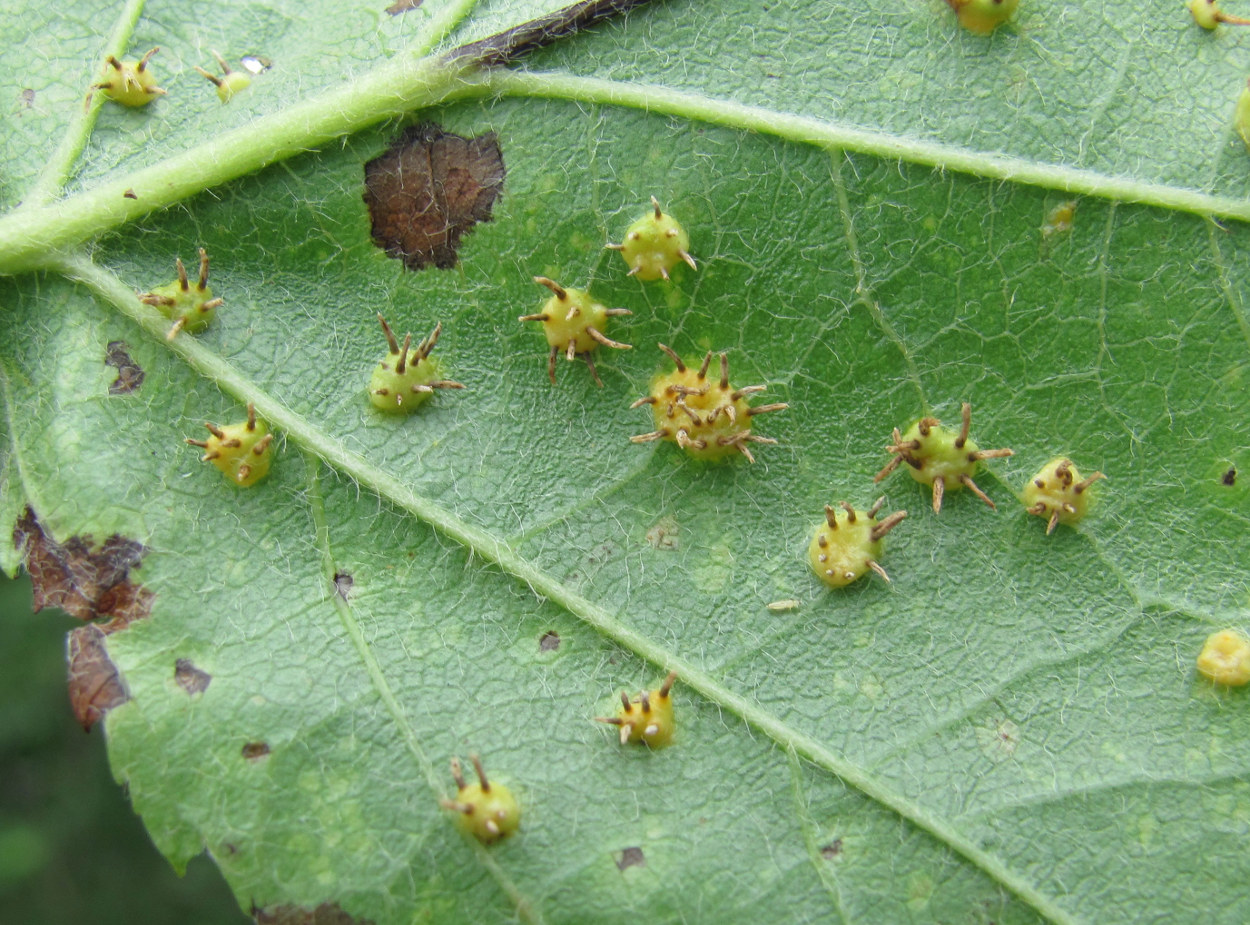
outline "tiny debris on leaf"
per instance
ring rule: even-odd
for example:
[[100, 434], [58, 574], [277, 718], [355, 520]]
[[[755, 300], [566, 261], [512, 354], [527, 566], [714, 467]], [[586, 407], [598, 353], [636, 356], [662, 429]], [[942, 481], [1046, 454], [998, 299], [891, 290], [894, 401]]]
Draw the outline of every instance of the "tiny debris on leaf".
[[621, 872], [628, 868], [636, 866], [646, 866], [646, 861], [644, 853], [641, 847], [631, 846], [623, 849], [616, 861], [616, 865]]
[[270, 748], [267, 743], [262, 741], [245, 743], [242, 748], [241, 753], [244, 758], [250, 761], [255, 761], [267, 757], [270, 753]]

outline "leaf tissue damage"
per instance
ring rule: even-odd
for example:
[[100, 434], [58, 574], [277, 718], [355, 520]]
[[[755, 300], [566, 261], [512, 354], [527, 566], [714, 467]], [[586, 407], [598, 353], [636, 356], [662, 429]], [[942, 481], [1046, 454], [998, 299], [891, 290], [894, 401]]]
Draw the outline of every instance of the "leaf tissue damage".
[[373, 925], [372, 920], [354, 918], [339, 907], [337, 903], [325, 902], [313, 909], [291, 905], [272, 906], [264, 910], [253, 905], [252, 914], [256, 925]]
[[91, 624], [73, 630], [69, 637], [67, 657], [68, 663], [68, 687], [71, 707], [78, 722], [87, 732], [109, 710], [126, 702], [129, 696], [117, 667], [111, 662], [105, 644], [105, 634], [99, 626]]
[[104, 637], [149, 614], [154, 594], [130, 579], [130, 569], [139, 565], [146, 550], [141, 543], [115, 534], [94, 550], [90, 536], [73, 536], [61, 544], [45, 533], [32, 509], [28, 507], [14, 529], [14, 546], [22, 552], [33, 586], [33, 609], [37, 612], [48, 606], [57, 607], [84, 621], [104, 617], [108, 622], [80, 627], [70, 634], [68, 649], [68, 685], [71, 704], [77, 721], [88, 731], [107, 711], [129, 699], [123, 680], [107, 653]]
[[137, 541], [114, 533], [95, 550], [90, 536], [73, 536], [61, 544], [44, 532], [33, 511], [28, 507], [14, 529], [13, 540], [16, 548], [23, 551], [26, 567], [31, 576], [33, 588], [33, 609], [37, 612], [46, 607], [56, 607], [84, 621], [104, 617], [110, 620], [99, 628], [106, 634], [125, 628], [130, 622], [147, 616], [152, 606], [153, 594], [130, 578], [130, 570], [139, 565], [147, 549]]
[[492, 131], [470, 139], [445, 131], [435, 123], [422, 123], [404, 131], [383, 154], [365, 164], [365, 202], [370, 212], [372, 240], [390, 256], [401, 259], [409, 269], [418, 270], [431, 265], [445, 270], [456, 265], [461, 238], [478, 222], [490, 221], [493, 204], [501, 194], [505, 171], [497, 136]]
[[121, 340], [108, 343], [104, 363], [117, 369], [117, 378], [108, 386], [109, 395], [123, 395], [137, 391], [144, 381], [145, 374], [142, 368], [133, 360], [128, 351], [130, 347]]

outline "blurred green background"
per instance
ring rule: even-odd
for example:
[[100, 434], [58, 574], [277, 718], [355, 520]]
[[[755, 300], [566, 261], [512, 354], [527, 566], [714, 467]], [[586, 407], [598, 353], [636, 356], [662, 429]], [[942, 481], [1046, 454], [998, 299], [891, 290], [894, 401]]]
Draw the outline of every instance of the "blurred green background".
[[179, 878], [153, 845], [108, 768], [102, 725], [85, 734], [71, 713], [66, 685], [65, 639], [80, 622], [57, 610], [32, 614], [29, 579], [11, 581], [0, 576], [0, 921], [6, 925], [122, 925], [238, 925], [252, 921], [242, 913], [213, 862], [202, 856], [191, 862], [185, 878]]

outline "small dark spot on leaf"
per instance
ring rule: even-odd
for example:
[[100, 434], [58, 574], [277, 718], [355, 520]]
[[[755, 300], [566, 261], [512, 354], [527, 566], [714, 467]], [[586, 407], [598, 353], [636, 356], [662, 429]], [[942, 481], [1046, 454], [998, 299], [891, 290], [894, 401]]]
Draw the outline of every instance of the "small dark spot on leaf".
[[1222, 484], [1231, 487], [1235, 485], [1237, 476], [1237, 472], [1236, 468], [1230, 466], [1228, 470], [1222, 475]]
[[820, 852], [823, 858], [827, 860], [831, 860], [840, 856], [843, 850], [843, 843], [841, 838], [837, 838], [821, 848]]
[[273, 906], [266, 908], [257, 908], [253, 902], [252, 913], [256, 925], [374, 925], [372, 920], [355, 918], [340, 908], [337, 903], [325, 902], [313, 909], [292, 905]]
[[634, 866], [646, 866], [646, 859], [643, 851], [640, 847], [632, 846], [622, 850], [620, 857], [616, 859], [616, 863], [618, 870], [623, 871], [628, 868]]
[[461, 238], [478, 222], [490, 220], [492, 207], [501, 193], [505, 170], [496, 134], [491, 132], [469, 139], [447, 132], [434, 123], [422, 123], [403, 132], [384, 154], [366, 163], [364, 200], [370, 212], [372, 240], [390, 256], [401, 259], [409, 269], [418, 270], [431, 265], [444, 269], [455, 266]]
[[135, 193], [133, 189], [128, 189], [123, 193], [123, 197], [128, 199], [137, 200], [138, 198], [137, 194]]
[[249, 742], [244, 745], [242, 749], [242, 755], [246, 760], [255, 761], [270, 755], [270, 749], [266, 742]]
[[108, 342], [104, 364], [118, 369], [117, 379], [109, 385], [109, 395], [131, 394], [143, 384], [145, 374], [142, 368], [133, 360], [128, 351], [128, 346], [123, 340]]
[[190, 695], [203, 693], [211, 682], [212, 676], [198, 668], [188, 659], [177, 659], [175, 667], [175, 682]]
[[546, 652], [558, 650], [561, 641], [557, 632], [549, 631], [542, 635], [539, 642], [541, 652]]
[[351, 591], [354, 583], [354, 580], [350, 573], [342, 572], [336, 572], [333, 578], [336, 594], [344, 601], [348, 600]]
[[26, 108], [28, 109], [32, 108], [36, 98], [36, 91], [31, 88], [25, 88], [20, 92], [20, 97]]
[[398, 0], [390, 6], [384, 11], [393, 16], [415, 9], [421, 6], [423, 0]]
[[70, 635], [68, 643], [68, 687], [71, 706], [76, 719], [87, 732], [109, 710], [126, 702], [129, 698], [117, 668], [109, 658], [105, 644], [105, 635], [99, 626], [92, 624], [75, 629]]
[[82, 620], [107, 617], [111, 620], [100, 628], [107, 634], [125, 628], [131, 621], [148, 616], [152, 605], [153, 593], [128, 578], [130, 569], [139, 565], [146, 550], [140, 542], [114, 534], [95, 551], [90, 536], [73, 536], [61, 544], [46, 534], [29, 506], [15, 527], [13, 539], [16, 548], [23, 551], [25, 563], [33, 584], [33, 609], [37, 612], [45, 607], [57, 607]]

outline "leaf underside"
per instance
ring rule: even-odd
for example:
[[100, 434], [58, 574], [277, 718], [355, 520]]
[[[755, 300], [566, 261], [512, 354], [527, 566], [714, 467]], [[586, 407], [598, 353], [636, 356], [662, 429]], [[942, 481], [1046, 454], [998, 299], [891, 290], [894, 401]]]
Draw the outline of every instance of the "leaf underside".
[[[1227, 127], [1247, 39], [1202, 32], [1170, 4], [1029, 7], [989, 39], [961, 33], [944, 5], [671, 2], [652, 5], [528, 58], [504, 100], [488, 92], [413, 115], [467, 137], [496, 132], [508, 173], [492, 218], [463, 237], [457, 268], [410, 272], [372, 243], [362, 173], [401, 130], [377, 125], [116, 229], [63, 268], [0, 278], [4, 448], [0, 504], [10, 531], [28, 504], [56, 538], [130, 536], [149, 550], [134, 576], [155, 595], [150, 616], [106, 638], [131, 698], [105, 718], [111, 763], [158, 845], [178, 868], [207, 848], [246, 909], [335, 904], [360, 921], [736, 922], [783, 921], [1138, 922], [1158, 914], [1239, 923], [1239, 905], [1211, 892], [1212, 870], [1244, 900], [1250, 823], [1245, 696], [1197, 679], [1192, 662], [1206, 634], [1245, 621], [1249, 471], [1247, 435], [1246, 227], [1163, 208], [1173, 193], [1196, 203], [1245, 199], [1250, 163]], [[431, 26], [439, 3], [390, 18], [371, 6], [219, 4], [203, 27], [190, 6], [148, 7], [128, 47], [154, 46], [167, 97], [143, 112], [104, 107], [66, 194], [117, 181], [205, 137], [266, 119], [389, 58]], [[34, 8], [3, 18], [6, 98], [18, 101], [0, 152], [0, 202], [12, 208], [38, 180], [45, 145], [69, 126], [99, 60], [100, 36], [71, 31], [116, 12], [98, 3], [70, 25]], [[628, 409], [669, 362], [658, 341], [689, 357], [725, 350], [735, 385], [769, 385], [754, 401], [790, 404], [755, 421], [757, 463], [697, 464], [671, 443], [629, 444], [652, 427], [649, 409]], [[976, 476], [999, 510], [952, 491], [935, 517], [928, 490], [900, 471], [874, 486], [892, 430], [928, 413], [954, 424], [967, 400], [979, 445], [1015, 449]], [[830, 592], [809, 572], [804, 551], [826, 503], [868, 506], [879, 493], [909, 516], [885, 541], [888, 574]], [[559, 362], [552, 388], [537, 327], [516, 322], [544, 301], [533, 275], [592, 289], [601, 303], [632, 309], [606, 332], [634, 349], [598, 351], [599, 389], [583, 363]], [[376, 314], [419, 339], [441, 320], [440, 369], [467, 389], [439, 392], [411, 418], [373, 413], [363, 387], [386, 348]], [[487, 850], [461, 836], [437, 803], [454, 792], [447, 760], [473, 752], [523, 803], [521, 833]], [[269, 478], [237, 491], [182, 441], [243, 417], [247, 400], [275, 408], [281, 433]], [[654, 196], [690, 230], [698, 272], [678, 267], [672, 283], [638, 283], [609, 249]], [[129, 293], [161, 285], [202, 246], [210, 253], [218, 319], [184, 348]], [[1013, 496], [1057, 454], [1108, 475], [1086, 520], [1051, 534]], [[1147, 205], [1080, 197], [1070, 230], [1042, 234], [1064, 191], [987, 179], [998, 157], [1137, 184]], [[677, 666], [677, 743], [662, 751], [618, 747], [615, 729], [591, 721]], [[575, 75], [678, 92], [700, 115], [684, 118], [608, 103], [574, 80], [540, 90], [532, 74]], [[818, 142], [787, 129], [783, 115], [899, 138], [934, 154], [913, 163]], [[265, 54], [275, 66], [226, 107], [194, 70], [209, 50]], [[556, 3], [481, 2], [445, 46], [477, 39], [555, 8]], [[144, 376], [137, 390], [111, 395], [110, 344], [122, 341]], [[948, 149], [985, 159], [983, 176], [939, 169]], [[33, 75], [14, 64], [56, 37], [56, 63]], [[777, 115], [775, 130], [751, 131], [730, 103]], [[189, 691], [186, 664], [212, 680]]]

